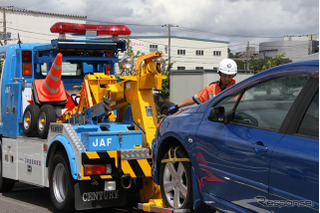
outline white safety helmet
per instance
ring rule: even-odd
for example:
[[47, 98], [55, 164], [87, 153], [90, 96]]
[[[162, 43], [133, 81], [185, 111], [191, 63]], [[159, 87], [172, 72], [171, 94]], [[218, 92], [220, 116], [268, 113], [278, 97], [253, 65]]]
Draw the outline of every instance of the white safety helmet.
[[235, 61], [231, 59], [223, 59], [219, 64], [219, 66], [217, 72], [219, 75], [219, 72], [229, 75], [236, 75], [237, 73], [237, 65]]

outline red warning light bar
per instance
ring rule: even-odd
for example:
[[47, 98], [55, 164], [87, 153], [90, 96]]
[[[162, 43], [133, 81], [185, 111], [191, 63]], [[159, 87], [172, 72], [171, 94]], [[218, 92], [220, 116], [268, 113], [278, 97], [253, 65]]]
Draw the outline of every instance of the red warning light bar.
[[49, 30], [53, 33], [69, 33], [79, 35], [86, 35], [87, 30], [88, 31], [96, 31], [97, 36], [98, 35], [130, 35], [131, 33], [130, 29], [127, 26], [123, 25], [104, 25], [84, 24], [69, 23], [63, 22], [58, 22], [53, 25]]

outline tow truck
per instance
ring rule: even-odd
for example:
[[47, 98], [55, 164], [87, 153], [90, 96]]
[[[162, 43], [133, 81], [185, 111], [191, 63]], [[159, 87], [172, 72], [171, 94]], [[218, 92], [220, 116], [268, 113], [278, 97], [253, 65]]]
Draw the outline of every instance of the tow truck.
[[[16, 181], [20, 181], [49, 189], [54, 212], [58, 212], [119, 206], [126, 205], [129, 188], [140, 190], [140, 202], [156, 201], [155, 206], [163, 207], [159, 186], [151, 180], [151, 144], [156, 132], [157, 122], [157, 115], [153, 97], [153, 89], [161, 89], [163, 78], [161, 71], [163, 53], [157, 51], [138, 58], [135, 67], [135, 75], [131, 76], [116, 75], [116, 63], [125, 70], [133, 66], [132, 61], [127, 57], [119, 58], [119, 54], [127, 49], [127, 41], [119, 39], [119, 35], [126, 36], [132, 32], [124, 25], [104, 25], [78, 24], [59, 22], [51, 27], [51, 33], [59, 33], [59, 38], [47, 43], [24, 43], [12, 44], [0, 47], [0, 58], [2, 62], [0, 85], [1, 100], [0, 109], [0, 192], [11, 191]], [[85, 35], [96, 35], [83, 39], [66, 39], [64, 34]], [[109, 40], [96, 38], [100, 35], [111, 36]], [[149, 206], [146, 210], [150, 212], [150, 204], [143, 204]]]

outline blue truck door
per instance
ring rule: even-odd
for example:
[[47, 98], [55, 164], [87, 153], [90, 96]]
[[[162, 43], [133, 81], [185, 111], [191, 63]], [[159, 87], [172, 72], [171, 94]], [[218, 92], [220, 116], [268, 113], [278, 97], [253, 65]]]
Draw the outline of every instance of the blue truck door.
[[5, 97], [3, 120], [3, 136], [16, 138], [19, 134], [19, 121], [21, 120], [22, 116], [21, 110], [22, 96], [22, 83], [16, 82], [12, 83], [6, 84], [5, 89]]

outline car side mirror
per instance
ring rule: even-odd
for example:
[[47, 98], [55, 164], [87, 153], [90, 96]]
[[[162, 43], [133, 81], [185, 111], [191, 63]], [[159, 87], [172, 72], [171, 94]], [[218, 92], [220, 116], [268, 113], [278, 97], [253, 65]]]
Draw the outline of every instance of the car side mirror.
[[209, 119], [211, 121], [219, 122], [227, 124], [228, 123], [231, 121], [234, 115], [234, 112], [225, 113], [225, 108], [221, 106], [217, 106], [219, 107], [212, 107], [210, 112]]
[[212, 107], [210, 112], [209, 119], [209, 120], [219, 122], [224, 122], [225, 118], [225, 108], [221, 106], [217, 107]]

